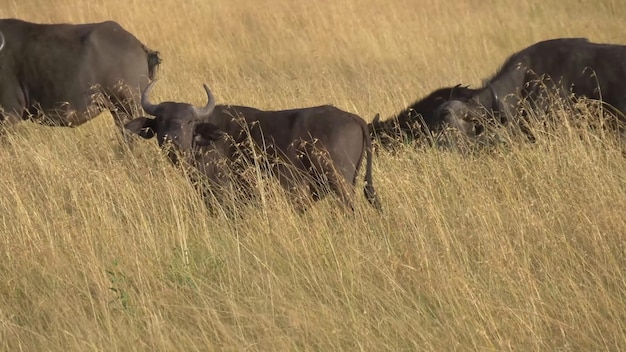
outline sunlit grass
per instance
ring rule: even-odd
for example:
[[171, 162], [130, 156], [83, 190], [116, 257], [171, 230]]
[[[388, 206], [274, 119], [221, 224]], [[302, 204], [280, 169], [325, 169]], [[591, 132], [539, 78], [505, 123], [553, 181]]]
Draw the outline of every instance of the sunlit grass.
[[[625, 220], [626, 188], [622, 147], [615, 138], [600, 131], [587, 133], [573, 125], [538, 133], [537, 143], [510, 143], [468, 153], [406, 147], [395, 153], [380, 152], [374, 161], [374, 182], [386, 212], [381, 216], [365, 202], [359, 181], [355, 213], [345, 212], [332, 197], [297, 216], [279, 189], [270, 187], [265, 208], [241, 207], [241, 218], [211, 215], [181, 172], [172, 166], [152, 142], [139, 141], [133, 151], [123, 148], [110, 116], [105, 114], [75, 129], [48, 128], [25, 122], [0, 141], [0, 348], [7, 351], [72, 350], [392, 350], [620, 350], [626, 348]], [[626, 42], [622, 24], [626, 9], [622, 2], [467, 1], [459, 3], [432, 1], [259, 1], [176, 2], [148, 1], [55, 2], [27, 0], [3, 2], [0, 15], [44, 22], [81, 22], [115, 19], [153, 49], [161, 51], [163, 61], [153, 99], [205, 104], [202, 82], [210, 85], [219, 103], [249, 105], [271, 110], [330, 103], [370, 120], [379, 111], [384, 119], [435, 88], [460, 83], [475, 85], [491, 75], [510, 54], [534, 42], [556, 36], [585, 36], [597, 41]], [[591, 108], [584, 114], [592, 119], [599, 113]]]

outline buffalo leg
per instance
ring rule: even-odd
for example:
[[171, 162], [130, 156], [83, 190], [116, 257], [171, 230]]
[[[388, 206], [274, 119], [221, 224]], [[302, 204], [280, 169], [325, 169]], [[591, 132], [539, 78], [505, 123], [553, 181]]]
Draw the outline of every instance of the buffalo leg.
[[287, 198], [297, 213], [302, 214], [311, 206], [311, 199], [307, 188], [308, 182], [305, 175], [293, 165], [288, 165], [278, 161], [273, 167], [273, 173], [277, 178], [281, 186], [287, 192]]
[[24, 112], [26, 104], [26, 98], [20, 89], [10, 90], [4, 89], [6, 90], [0, 90], [0, 134], [4, 134], [5, 131], [24, 119], [21, 116]]
[[136, 102], [138, 101], [138, 95], [130, 86], [120, 83], [115, 88], [112, 95], [110, 93], [110, 100], [109, 109], [116, 125], [120, 131], [125, 142], [132, 147], [133, 137], [131, 133], [125, 129], [124, 125], [128, 122], [135, 116], [140, 116], [141, 109]]
[[311, 156], [311, 177], [317, 180], [317, 192], [323, 192], [316, 196], [321, 199], [322, 195], [329, 191], [333, 191], [339, 197], [341, 202], [350, 210], [354, 210], [352, 193], [349, 191], [349, 187], [344, 176], [336, 169], [332, 160], [327, 152], [319, 148], [315, 148], [309, 151], [309, 155]]
[[330, 185], [332, 189], [339, 197], [346, 207], [354, 212], [353, 199], [352, 192], [348, 191], [349, 187], [343, 179], [336, 171], [330, 181]]

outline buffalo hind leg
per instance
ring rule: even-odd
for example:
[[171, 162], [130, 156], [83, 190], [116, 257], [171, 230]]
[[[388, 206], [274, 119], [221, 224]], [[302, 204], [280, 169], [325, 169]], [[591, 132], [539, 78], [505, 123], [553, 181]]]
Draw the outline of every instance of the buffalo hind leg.
[[306, 144], [306, 157], [302, 159], [307, 160], [309, 174], [315, 182], [315, 193], [311, 193], [314, 198], [321, 199], [326, 193], [334, 192], [347, 209], [354, 211], [353, 198], [353, 193], [351, 188], [346, 181], [345, 177], [336, 169], [332, 159], [327, 151], [322, 147], [318, 146], [312, 143]]
[[314, 163], [314, 168], [312, 176], [316, 179], [317, 196], [320, 200], [325, 195], [333, 191], [338, 196], [340, 201], [349, 210], [354, 211], [353, 198], [353, 193], [342, 174], [336, 170], [329, 156], [322, 152]]
[[14, 95], [9, 91], [0, 91], [0, 135], [6, 135], [6, 132], [14, 128], [13, 127], [24, 119], [23, 114], [25, 111], [25, 101], [22, 94]]
[[142, 109], [138, 104], [138, 93], [131, 87], [123, 83], [119, 83], [115, 87], [109, 97], [108, 109], [113, 117], [114, 121], [120, 132], [125, 143], [131, 148], [135, 139], [134, 135], [125, 129], [125, 124], [142, 113]]
[[302, 172], [292, 165], [285, 164], [279, 162], [274, 165], [272, 171], [277, 178], [281, 186], [285, 191], [287, 195], [288, 201], [294, 209], [296, 213], [301, 214], [305, 213], [314, 199], [311, 199], [307, 185], [310, 183], [304, 178], [308, 176], [302, 174]]
[[15, 125], [21, 121], [23, 121], [22, 120], [13, 114], [11, 114], [5, 113], [0, 111], [0, 137], [3, 138], [7, 135], [7, 133], [13, 129]]
[[353, 198], [353, 192], [350, 191], [350, 187], [346, 183], [345, 181], [339, 174], [335, 173], [330, 181], [329, 179], [331, 189], [337, 194], [342, 202], [348, 210], [354, 211]]
[[348, 209], [354, 211], [352, 191], [350, 193], [350, 188], [343, 179], [342, 175], [336, 172], [332, 169], [332, 171], [321, 173], [316, 170], [311, 170], [311, 175], [309, 176], [313, 179], [309, 186], [310, 194], [314, 202], [321, 200], [327, 195], [331, 193], [335, 193], [339, 197], [339, 201]]

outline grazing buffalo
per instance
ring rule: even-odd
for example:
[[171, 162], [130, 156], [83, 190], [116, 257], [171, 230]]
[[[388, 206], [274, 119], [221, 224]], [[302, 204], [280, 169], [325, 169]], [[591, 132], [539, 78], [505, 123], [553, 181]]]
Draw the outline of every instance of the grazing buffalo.
[[112, 21], [88, 24], [35, 24], [16, 19], [0, 19], [0, 120], [4, 126], [28, 119], [50, 126], [78, 126], [99, 114], [104, 107], [110, 110], [122, 132], [124, 123], [136, 108], [140, 90], [144, 88], [153, 77], [160, 60], [158, 52], [150, 50], [134, 36]]
[[376, 139], [382, 146], [387, 147], [399, 142], [409, 142], [424, 137], [431, 138], [441, 132], [445, 126], [445, 121], [435, 114], [438, 107], [450, 100], [456, 100], [465, 101], [472, 97], [477, 91], [466, 86], [457, 85], [452, 87], [441, 88], [433, 92], [427, 96], [415, 102], [395, 116], [382, 121], [378, 114], [368, 126], [372, 138]]
[[439, 118], [452, 121], [454, 125], [468, 136], [476, 137], [479, 126], [487, 111], [487, 123], [505, 124], [514, 121], [519, 121], [522, 131], [526, 133], [531, 140], [534, 138], [526, 126], [526, 118], [531, 112], [536, 116], [542, 116], [549, 108], [550, 97], [567, 98], [571, 96], [589, 98], [603, 101], [622, 113], [626, 111], [626, 46], [618, 45], [593, 43], [584, 38], [562, 38], [538, 42], [512, 55], [492, 78], [467, 101], [453, 100], [446, 103], [437, 110]]
[[[215, 105], [215, 100], [209, 88], [204, 85], [208, 99], [207, 105], [201, 109], [185, 103], [163, 102], [156, 105], [150, 103], [149, 95], [155, 81], [153, 81], [142, 94], [141, 100], [143, 109], [155, 118], [139, 117], [126, 124], [127, 129], [146, 139], [156, 136], [159, 146], [168, 148], [170, 160], [175, 164], [181, 161], [178, 155], [183, 155], [183, 162], [190, 163], [207, 178], [212, 192], [220, 202], [224, 196], [223, 189], [240, 189], [239, 195], [249, 195], [253, 193], [250, 184], [244, 176], [249, 165], [255, 165], [266, 174], [276, 177], [284, 188], [298, 196], [303, 195], [317, 201], [330, 191], [334, 191], [348, 207], [352, 208], [353, 191], [360, 165], [364, 156], [366, 160], [365, 182], [365, 196], [379, 211], [381, 207], [372, 183], [372, 146], [365, 121], [358, 116], [328, 105], [290, 110], [266, 111], [244, 106]], [[298, 197], [294, 197], [298, 209], [305, 205]]]

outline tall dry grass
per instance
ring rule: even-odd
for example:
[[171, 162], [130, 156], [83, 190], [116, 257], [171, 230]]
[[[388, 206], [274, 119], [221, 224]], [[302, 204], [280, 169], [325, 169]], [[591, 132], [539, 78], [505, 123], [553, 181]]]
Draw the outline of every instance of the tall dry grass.
[[[396, 154], [380, 153], [375, 160], [374, 181], [386, 210], [379, 216], [359, 195], [356, 213], [346, 213], [330, 198], [300, 217], [290, 209], [277, 189], [263, 209], [242, 207], [243, 217], [232, 220], [210, 215], [182, 174], [172, 167], [151, 142], [140, 143], [132, 154], [122, 148], [111, 119], [105, 115], [75, 129], [49, 128], [23, 123], [0, 142], [0, 346], [4, 351], [75, 350], [395, 350], [620, 350], [626, 348], [625, 218], [626, 184], [622, 146], [612, 137], [567, 126], [541, 135], [535, 144], [517, 143], [472, 154], [407, 148]], [[538, 40], [560, 36], [586, 36], [593, 40], [626, 43], [622, 26], [626, 6], [618, 0], [548, 2], [473, 0], [456, 3], [436, 1], [220, 1], [2, 1], [0, 16], [46, 22], [118, 21], [150, 47], [160, 51], [164, 60], [154, 98], [203, 103], [203, 81], [211, 86], [219, 102], [275, 109], [331, 103], [369, 119], [378, 112], [387, 117], [434, 88], [459, 83], [478, 85], [512, 53]]]

